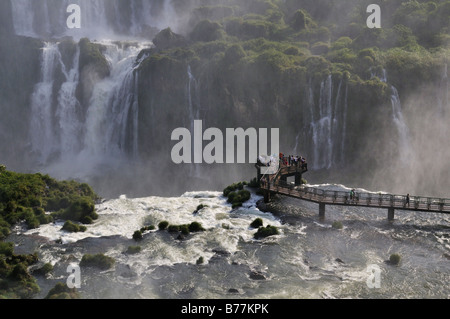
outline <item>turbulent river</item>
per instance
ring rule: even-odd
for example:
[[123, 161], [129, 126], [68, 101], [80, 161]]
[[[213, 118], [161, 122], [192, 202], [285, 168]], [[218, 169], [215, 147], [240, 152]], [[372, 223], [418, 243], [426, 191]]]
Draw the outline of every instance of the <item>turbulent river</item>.
[[[274, 213], [264, 212], [258, 208], [261, 197], [255, 194], [242, 208], [233, 210], [219, 191], [186, 192], [180, 197], [121, 198], [105, 200], [96, 206], [100, 218], [83, 233], [69, 233], [61, 231], [62, 221], [42, 226], [34, 231], [17, 227], [7, 241], [14, 241], [16, 253], [38, 253], [41, 265], [48, 262], [54, 265], [54, 271], [45, 277], [37, 276], [41, 291], [35, 298], [43, 298], [57, 282], [66, 282], [69, 275], [67, 266], [79, 263], [84, 254], [102, 253], [115, 259], [115, 265], [110, 269], [105, 271], [81, 267], [81, 287], [79, 291], [84, 299], [230, 299], [287, 299], [344, 298], [380, 299], [403, 298], [450, 298], [450, 292], [450, 240], [450, 219], [448, 215], [397, 211], [394, 223], [387, 220], [387, 212], [382, 209], [328, 206], [325, 220], [319, 220], [317, 204], [282, 197], [268, 208]], [[206, 231], [189, 235], [182, 239], [176, 234], [156, 229], [144, 233], [143, 240], [136, 242], [132, 237], [134, 231], [148, 225], [155, 225], [164, 220], [176, 225], [200, 222]], [[267, 225], [277, 226], [280, 234], [256, 241], [253, 236], [256, 231], [249, 224], [258, 217]], [[373, 266], [379, 270], [379, 287], [370, 286]], [[397, 267], [388, 263], [389, 256], [395, 253], [401, 255], [401, 262]], [[315, 185], [325, 189], [349, 190], [343, 185]], [[137, 254], [126, 254], [127, 247], [138, 245], [143, 249]], [[341, 230], [331, 227], [336, 220], [344, 225]], [[207, 206], [194, 214], [199, 204]], [[204, 261], [201, 265], [196, 263], [201, 256]]]

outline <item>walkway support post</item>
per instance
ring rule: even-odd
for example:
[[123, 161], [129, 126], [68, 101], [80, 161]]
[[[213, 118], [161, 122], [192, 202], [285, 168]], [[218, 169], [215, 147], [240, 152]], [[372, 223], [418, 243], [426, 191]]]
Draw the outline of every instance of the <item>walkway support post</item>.
[[325, 203], [319, 203], [319, 219], [323, 220], [324, 218], [325, 220], [325, 205], [326, 207]]
[[393, 208], [388, 208], [388, 219], [389, 221], [393, 221], [395, 217], [395, 209]]

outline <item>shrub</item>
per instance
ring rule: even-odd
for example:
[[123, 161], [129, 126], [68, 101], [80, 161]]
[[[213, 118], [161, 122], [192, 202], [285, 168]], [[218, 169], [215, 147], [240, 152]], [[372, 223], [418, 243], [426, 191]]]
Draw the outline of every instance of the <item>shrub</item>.
[[128, 254], [136, 254], [140, 253], [142, 249], [141, 246], [129, 246], [126, 252]]
[[57, 283], [54, 288], [51, 289], [48, 293], [45, 299], [80, 299], [80, 294], [76, 291], [75, 287], [74, 289], [70, 289], [66, 284], [62, 283]]
[[204, 258], [203, 257], [199, 257], [197, 261], [196, 262], [197, 265], [203, 264], [204, 262]]
[[179, 228], [182, 234], [185, 235], [189, 235], [190, 233], [189, 225], [181, 225]]
[[254, 228], [258, 228], [262, 226], [263, 226], [263, 220], [260, 218], [258, 218], [254, 220], [250, 225], [250, 227]]
[[163, 221], [158, 224], [158, 228], [159, 230], [163, 230], [168, 229], [166, 228], [170, 225], [169, 224], [167, 221]]
[[136, 230], [133, 234], [133, 236], [132, 236], [135, 241], [142, 240], [143, 238], [142, 232], [140, 230]]
[[180, 226], [176, 225], [171, 225], [169, 226], [168, 227], [168, 232], [175, 233], [175, 232], [179, 232], [180, 230]]
[[391, 254], [389, 261], [392, 265], [397, 265], [399, 264], [401, 260], [401, 256], [398, 254]]
[[78, 225], [69, 220], [65, 222], [62, 228], [62, 230], [69, 232], [84, 232], [88, 229], [84, 226], [80, 225]]
[[33, 274], [38, 275], [45, 275], [53, 271], [54, 266], [50, 263], [46, 263], [40, 268], [34, 271]]
[[192, 232], [200, 232], [206, 230], [202, 227], [201, 223], [196, 222], [192, 222], [189, 226], [189, 231]]
[[278, 235], [279, 233], [278, 229], [277, 227], [268, 225], [267, 227], [260, 227], [256, 233], [255, 232], [254, 238], [257, 239], [265, 238], [269, 236]]
[[338, 221], [335, 221], [334, 223], [333, 221], [332, 228], [337, 229], [342, 229], [343, 227], [343, 226], [342, 222]]
[[13, 255], [14, 251], [14, 247], [13, 243], [9, 242], [0, 242], [0, 255], [11, 256]]
[[87, 254], [83, 255], [80, 265], [82, 267], [94, 267], [98, 268], [102, 270], [106, 270], [110, 268], [114, 265], [115, 261], [113, 258], [106, 256], [100, 253], [95, 255]]
[[84, 219], [87, 215], [92, 219], [97, 219], [98, 215], [95, 212], [95, 206], [93, 202], [90, 198], [85, 197], [81, 197], [76, 200], [66, 209], [62, 213], [58, 214], [58, 218], [59, 217], [66, 220], [76, 221], [80, 221]]
[[216, 22], [213, 22], [209, 20], [203, 20], [198, 23], [194, 28], [190, 35], [191, 40], [195, 41], [208, 42], [219, 40], [223, 37], [223, 30], [220, 24]]

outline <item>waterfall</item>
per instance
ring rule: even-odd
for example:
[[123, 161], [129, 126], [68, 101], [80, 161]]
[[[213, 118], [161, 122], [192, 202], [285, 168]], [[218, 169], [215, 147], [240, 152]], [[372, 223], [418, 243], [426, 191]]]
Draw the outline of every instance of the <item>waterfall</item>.
[[377, 76], [382, 82], [387, 83], [391, 90], [392, 121], [396, 128], [398, 133], [398, 145], [400, 160], [405, 163], [409, 163], [411, 160], [412, 152], [411, 148], [410, 133], [409, 128], [404, 118], [401, 101], [398, 91], [393, 85], [388, 84], [387, 70], [383, 69], [381, 76], [371, 69], [371, 78]]
[[60, 56], [59, 62], [62, 67], [62, 71], [66, 79], [66, 80], [62, 85], [58, 97], [58, 106], [56, 111], [56, 115], [59, 120], [60, 142], [61, 155], [68, 158], [79, 150], [80, 146], [78, 137], [82, 134], [81, 115], [81, 106], [75, 95], [79, 80], [79, 64], [80, 50], [78, 46], [72, 62], [72, 68], [67, 72], [66, 68]]
[[30, 127], [30, 133], [32, 150], [41, 163], [46, 163], [54, 150], [56, 134], [54, 130], [54, 121], [52, 104], [53, 102], [53, 96], [54, 74], [57, 68], [60, 54], [57, 43], [45, 43], [42, 53], [41, 60], [41, 82], [37, 83], [31, 98], [31, 111], [32, 113]]
[[448, 65], [444, 64], [442, 72], [439, 91], [438, 98], [438, 103], [439, 111], [440, 115], [445, 114], [446, 110], [448, 110], [450, 104], [449, 99], [449, 91], [448, 70]]
[[[149, 47], [151, 43], [143, 43], [138, 45], [124, 44], [103, 41], [101, 44], [106, 48], [104, 55], [110, 65], [110, 76], [98, 81], [94, 84], [93, 93], [88, 105], [81, 105], [76, 95], [80, 77], [79, 70], [80, 49], [78, 44], [73, 57], [63, 57], [59, 47], [59, 43], [46, 43], [42, 50], [41, 65], [41, 81], [37, 84], [31, 97], [31, 108], [30, 141], [33, 154], [41, 165], [51, 165], [58, 166], [56, 174], [66, 173], [68, 166], [72, 166], [81, 173], [85, 173], [92, 166], [128, 159], [138, 159], [138, 124], [139, 116], [138, 93], [138, 74], [137, 69], [141, 63], [148, 55], [142, 54], [138, 61], [137, 57], [142, 50]], [[64, 61], [71, 61], [70, 65], [66, 65]]]
[[[162, 5], [156, 0], [134, 0], [130, 1], [114, 0], [63, 0], [56, 2], [52, 0], [10, 0], [12, 5], [12, 11], [15, 33], [19, 35], [44, 38], [71, 36], [77, 39], [84, 37], [103, 39], [108, 38], [117, 38], [121, 36], [134, 37], [148, 37], [153, 35], [149, 33], [150, 28], [164, 29], [171, 25], [173, 30], [179, 29], [176, 22], [174, 26], [175, 11], [171, 0], [164, 0]], [[81, 11], [81, 29], [68, 29], [66, 21], [69, 15], [67, 9], [70, 4], [79, 4]]]
[[14, 28], [16, 34], [25, 36], [36, 37], [33, 26], [34, 19], [34, 15], [29, 13], [34, 12], [32, 4], [32, 1], [28, 0], [11, 0], [13, 18]]
[[310, 123], [307, 138], [311, 139], [311, 155], [310, 164], [313, 169], [329, 169], [334, 165], [342, 163], [345, 157], [344, 151], [346, 134], [347, 106], [347, 101], [348, 87], [346, 87], [344, 96], [342, 93], [343, 82], [342, 78], [337, 87], [336, 94], [333, 85], [333, 79], [330, 74], [326, 80], [322, 81], [320, 87], [318, 104], [316, 105], [314, 97], [314, 90], [310, 79], [308, 90], [308, 102]]
[[111, 67], [111, 75], [96, 84], [93, 91], [92, 97], [89, 103], [86, 119], [86, 132], [84, 143], [83, 155], [95, 159], [103, 160], [105, 155], [112, 156], [122, 156], [128, 153], [137, 155], [138, 109], [137, 82], [137, 69], [140, 63], [143, 59], [136, 61], [137, 56], [145, 46], [129, 46], [123, 48], [116, 44], [108, 42], [101, 42], [107, 48], [104, 54], [108, 61]]

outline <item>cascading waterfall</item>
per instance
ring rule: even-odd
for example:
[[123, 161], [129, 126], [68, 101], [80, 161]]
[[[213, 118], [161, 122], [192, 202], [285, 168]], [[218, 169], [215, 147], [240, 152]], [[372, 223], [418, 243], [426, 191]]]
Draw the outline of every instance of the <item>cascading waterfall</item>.
[[[404, 118], [400, 97], [398, 91], [394, 86], [389, 84], [391, 91], [392, 118], [392, 121], [396, 128], [398, 133], [398, 144], [400, 159], [403, 163], [409, 163], [411, 160], [412, 152], [411, 148], [410, 133], [409, 128]], [[373, 71], [371, 71], [371, 76], [372, 78], [376, 76], [383, 82], [388, 84], [388, 79], [387, 72], [384, 68], [381, 75], [380, 75]]]
[[60, 58], [59, 62], [62, 68], [62, 71], [66, 79], [66, 82], [62, 84], [58, 97], [58, 105], [56, 115], [59, 120], [60, 142], [61, 156], [69, 159], [71, 155], [79, 151], [81, 145], [76, 137], [80, 136], [82, 132], [81, 115], [81, 106], [75, 94], [79, 81], [79, 64], [80, 50], [78, 46], [72, 62], [72, 68], [67, 72], [64, 64]]
[[53, 96], [54, 74], [58, 65], [60, 54], [57, 43], [45, 43], [42, 53], [41, 60], [41, 75], [42, 79], [40, 83], [36, 84], [34, 91], [31, 97], [31, 111], [32, 113], [30, 127], [30, 133], [32, 150], [38, 159], [40, 163], [46, 163], [54, 149], [56, 134], [54, 130], [53, 107], [52, 109]]
[[[122, 45], [110, 42], [101, 42], [106, 49], [104, 54], [110, 65], [111, 72], [110, 76], [97, 82], [94, 86], [92, 96], [88, 105], [83, 106], [77, 98], [76, 93], [79, 82], [79, 64], [80, 50], [78, 45], [70, 66], [66, 66], [59, 48], [59, 43], [46, 43], [42, 51], [42, 62], [41, 67], [42, 81], [36, 85], [31, 101], [31, 108], [32, 112], [30, 130], [30, 138], [32, 149], [42, 165], [53, 163], [61, 166], [55, 174], [59, 174], [65, 170], [64, 165], [72, 166], [81, 172], [86, 172], [90, 166], [101, 165], [106, 162], [124, 159], [138, 159], [138, 116], [139, 112], [138, 97], [138, 74], [137, 69], [141, 62], [148, 56], [144, 54], [137, 61], [137, 56], [143, 49], [148, 47], [151, 43], [145, 43], [137, 45]], [[63, 83], [57, 83], [55, 76], [60, 73], [64, 76]]]
[[449, 91], [448, 70], [448, 65], [444, 64], [442, 72], [441, 80], [440, 85], [440, 93], [438, 97], [439, 110], [441, 114], [444, 114], [446, 109], [448, 109], [450, 104], [449, 99]]
[[308, 93], [308, 110], [310, 121], [307, 138], [311, 139], [310, 147], [311, 151], [310, 166], [314, 169], [329, 169], [334, 165], [342, 163], [345, 159], [345, 155], [344, 151], [345, 147], [347, 111], [348, 106], [347, 99], [348, 88], [346, 83], [345, 94], [342, 93], [344, 84], [342, 78], [337, 87], [336, 94], [334, 88], [333, 79], [330, 74], [326, 80], [322, 81], [320, 86], [319, 99], [317, 106], [315, 102], [312, 81], [309, 82]]
[[[11, 0], [13, 12], [14, 27], [17, 35], [47, 38], [69, 36], [76, 38], [95, 36], [100, 39], [115, 37], [122, 35], [135, 37], [150, 36], [149, 32], [150, 28], [164, 29], [170, 26], [176, 31], [177, 27], [173, 22], [176, 15], [171, 0], [164, 0], [162, 5], [158, 2], [150, 0], [135, 0], [131, 1], [113, 0], [62, 0], [57, 2], [49, 0]], [[66, 22], [69, 15], [67, 8], [72, 4], [78, 4], [81, 9], [81, 29], [68, 29]]]
[[[189, 114], [189, 125], [191, 129], [191, 132], [194, 132], [194, 120], [201, 120], [200, 115], [200, 108], [198, 100], [199, 92], [199, 87], [198, 82], [194, 75], [193, 76], [192, 70], [190, 65], [188, 65], [187, 72], [188, 79], [187, 90], [187, 98]], [[201, 176], [200, 168], [198, 164], [193, 164], [192, 169], [190, 175], [197, 177]]]
[[89, 158], [97, 160], [103, 160], [105, 155], [116, 156], [120, 157], [128, 153], [137, 155], [138, 151], [137, 146], [137, 130], [138, 108], [137, 85], [137, 74], [136, 70], [142, 60], [136, 61], [139, 52], [147, 46], [129, 46], [123, 48], [118, 45], [113, 43], [104, 42], [102, 43], [106, 48], [104, 54], [111, 66], [111, 75], [95, 85], [88, 109], [86, 119], [86, 134], [84, 139], [83, 156]]

